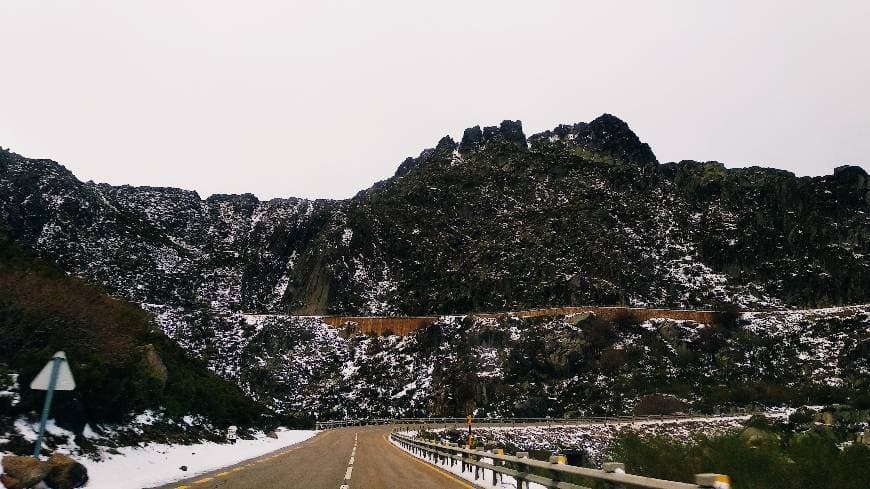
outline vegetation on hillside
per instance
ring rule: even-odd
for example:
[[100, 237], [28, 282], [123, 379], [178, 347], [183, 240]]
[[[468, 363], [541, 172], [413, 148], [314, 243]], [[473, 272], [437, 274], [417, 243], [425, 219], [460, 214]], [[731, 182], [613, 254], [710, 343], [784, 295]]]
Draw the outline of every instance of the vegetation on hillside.
[[0, 391], [11, 386], [9, 373], [18, 372], [20, 401], [13, 403], [10, 396], [0, 397], [0, 412], [8, 429], [14, 417], [39, 412], [45, 393], [27, 388], [30, 382], [56, 351], [65, 350], [78, 385], [74, 392], [57, 392], [52, 412], [58, 423], [76, 433], [81, 433], [85, 424], [123, 423], [136, 413], [151, 410], [175, 419], [189, 415], [202, 419], [217, 429], [231, 424], [250, 426], [263, 421], [268, 412], [264, 407], [247, 398], [237, 386], [212, 374], [197, 361], [190, 359], [173, 341], [157, 330], [148, 314], [133, 304], [108, 296], [98, 288], [63, 273], [50, 264], [27, 254], [0, 237], [0, 375]]
[[[806, 408], [796, 410], [789, 417], [756, 415], [747, 420], [721, 419], [704, 419], [664, 423], [563, 425], [504, 428], [490, 428], [485, 425], [474, 426], [472, 446], [479, 449], [502, 448], [506, 453], [527, 452], [532, 459], [546, 460], [554, 453], [565, 455], [569, 464], [599, 469], [604, 462], [623, 462], [627, 473], [693, 484], [696, 473], [716, 473], [728, 475], [734, 487], [742, 489], [856, 489], [870, 487], [870, 441], [862, 442], [860, 437], [870, 423], [870, 412], [843, 406], [832, 406], [819, 412]], [[465, 444], [468, 436], [463, 428], [432, 432], [423, 430], [418, 437], [437, 442], [443, 440]], [[566, 477], [566, 481], [598, 489], [606, 489], [613, 486], [580, 477]], [[532, 470], [544, 476], [551, 475], [548, 470]]]
[[694, 482], [694, 474], [714, 472], [731, 476], [733, 487], [744, 489], [785, 489], [802, 488], [825, 489], [862, 489], [870, 487], [870, 446], [859, 443], [842, 443], [851, 434], [843, 432], [843, 427], [763, 422], [751, 425], [740, 433], [731, 433], [714, 437], [698, 435], [688, 440], [681, 440], [670, 437], [644, 437], [633, 434], [627, 434], [616, 439], [608, 455], [609, 459], [624, 462], [628, 473], [686, 482]]

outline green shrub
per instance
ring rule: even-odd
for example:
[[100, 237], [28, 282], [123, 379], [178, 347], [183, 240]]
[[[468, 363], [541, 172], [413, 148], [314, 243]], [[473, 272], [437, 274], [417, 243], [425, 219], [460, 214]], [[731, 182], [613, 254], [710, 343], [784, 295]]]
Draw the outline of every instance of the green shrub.
[[708, 472], [728, 474], [731, 478], [733, 487], [744, 489], [783, 489], [806, 488], [820, 489], [863, 488], [870, 487], [870, 448], [860, 445], [851, 445], [842, 450], [838, 449], [835, 438], [814, 433], [806, 433], [796, 436], [789, 441], [781, 441], [775, 436], [750, 442], [733, 433], [714, 437], [700, 436], [687, 441], [680, 441], [665, 437], [641, 437], [635, 434], [625, 434], [616, 439], [606, 455], [606, 459], [624, 462], [628, 473], [693, 483], [694, 474]]
[[763, 430], [771, 430], [774, 424], [770, 419], [763, 415], [758, 414], [750, 417], [750, 419], [746, 421], [745, 426], [748, 427], [755, 428]]
[[815, 417], [815, 412], [810, 409], [806, 407], [800, 407], [790, 414], [788, 419], [790, 424], [797, 425], [807, 424], [813, 422]]

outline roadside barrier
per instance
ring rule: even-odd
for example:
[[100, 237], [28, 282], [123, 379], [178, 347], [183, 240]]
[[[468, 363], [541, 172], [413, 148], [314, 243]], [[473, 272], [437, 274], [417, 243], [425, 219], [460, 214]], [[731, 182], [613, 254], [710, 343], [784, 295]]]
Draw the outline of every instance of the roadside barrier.
[[474, 482], [477, 487], [497, 486], [507, 475], [515, 480], [517, 489], [528, 489], [531, 483], [539, 484], [549, 489], [588, 489], [588, 487], [569, 481], [578, 477], [589, 480], [602, 481], [618, 487], [623, 486], [652, 489], [730, 489], [730, 477], [720, 474], [696, 474], [696, 484], [683, 483], [627, 474], [622, 463], [606, 462], [601, 470], [567, 465], [564, 456], [557, 455], [551, 456], [549, 462], [530, 459], [527, 452], [519, 452], [514, 455], [506, 455], [497, 450], [486, 451], [460, 447], [453, 444], [440, 444], [416, 438], [394, 430], [389, 437], [402, 449], [431, 464], [445, 468], [459, 467], [462, 474], [470, 470], [473, 474]]
[[[590, 489], [572, 481], [579, 477], [587, 480], [602, 481], [613, 487], [631, 487], [647, 489], [731, 489], [730, 477], [722, 474], [696, 474], [695, 484], [671, 481], [627, 474], [623, 464], [616, 462], [604, 463], [601, 470], [567, 465], [564, 455], [554, 454], [548, 462], [531, 459], [525, 451], [506, 456], [500, 448], [487, 451], [461, 447], [452, 443], [436, 443], [411, 436], [407, 432], [441, 428], [467, 426], [467, 418], [451, 417], [428, 417], [424, 418], [385, 418], [351, 419], [318, 422], [316, 428], [322, 430], [355, 426], [392, 425], [391, 440], [407, 452], [429, 463], [449, 470], [459, 465], [462, 474], [471, 470], [476, 487], [494, 487], [507, 476], [515, 479], [517, 489], [530, 489], [529, 483], [535, 483], [549, 489]], [[474, 418], [474, 424], [489, 427], [518, 427], [626, 424], [657, 422], [699, 421], [726, 418], [746, 418], [757, 410], [736, 409], [731, 412], [710, 415], [695, 413], [641, 416], [608, 416], [565, 418]]]
[[[746, 416], [756, 413], [758, 411], [745, 409], [736, 409], [732, 413], [708, 414], [690, 413], [670, 415], [610, 416], [559, 418], [512, 418], [494, 417], [474, 418], [474, 424], [481, 424], [489, 426], [509, 426], [520, 425], [543, 426], [565, 426], [585, 424], [629, 424], [639, 422], [688, 420], [695, 419], [724, 418]], [[316, 423], [316, 430], [322, 430], [354, 426], [383, 425], [424, 425], [434, 427], [444, 427], [456, 425], [466, 425], [468, 419], [464, 417], [427, 417], [425, 418], [369, 418], [320, 421]]]

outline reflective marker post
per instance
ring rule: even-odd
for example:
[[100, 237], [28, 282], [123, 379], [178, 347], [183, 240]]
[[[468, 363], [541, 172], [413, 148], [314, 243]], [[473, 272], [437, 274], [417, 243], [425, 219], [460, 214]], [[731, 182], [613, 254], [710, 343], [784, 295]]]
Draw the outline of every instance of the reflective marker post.
[[73, 390], [75, 387], [75, 383], [68, 365], [65, 353], [61, 351], [58, 351], [31, 383], [30, 388], [36, 390], [47, 390], [39, 428], [38, 436], [35, 444], [34, 453], [34, 457], [38, 459], [40, 455], [49, 413], [55, 390]]

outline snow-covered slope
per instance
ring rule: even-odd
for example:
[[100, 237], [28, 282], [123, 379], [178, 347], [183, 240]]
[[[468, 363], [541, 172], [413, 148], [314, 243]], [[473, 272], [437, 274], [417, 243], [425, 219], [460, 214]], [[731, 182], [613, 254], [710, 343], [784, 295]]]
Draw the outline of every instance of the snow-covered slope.
[[639, 321], [627, 317], [614, 322], [595, 318], [551, 317], [525, 319], [507, 316], [498, 319], [469, 316], [444, 316], [433, 325], [404, 337], [355, 335], [326, 326], [318, 318], [277, 315], [206, 314], [166, 308], [153, 308], [160, 327], [190, 352], [206, 361], [212, 370], [239, 383], [246, 392], [283, 411], [317, 412], [323, 417], [463, 415], [468, 408], [493, 416], [543, 416], [621, 414], [632, 411], [643, 394], [672, 393], [700, 412], [720, 407], [748, 403], [778, 404], [843, 401], [870, 382], [870, 305], [816, 310], [746, 313], [733, 324], [721, 325], [662, 319]]

